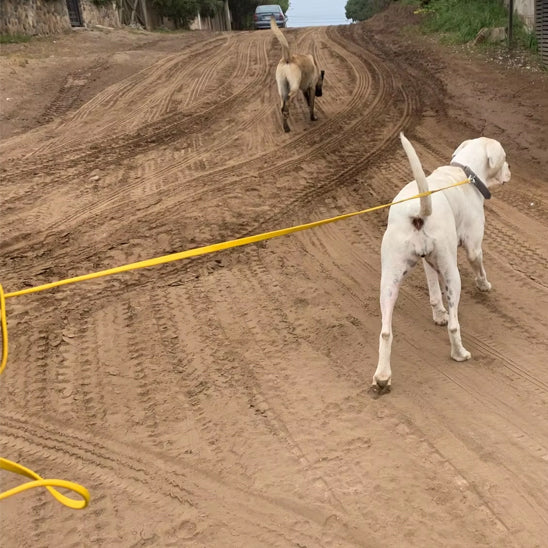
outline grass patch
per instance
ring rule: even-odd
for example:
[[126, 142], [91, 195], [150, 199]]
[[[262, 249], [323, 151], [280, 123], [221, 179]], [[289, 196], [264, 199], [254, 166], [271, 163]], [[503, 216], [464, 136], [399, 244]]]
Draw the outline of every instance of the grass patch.
[[20, 34], [12, 35], [8, 35], [0, 34], [0, 44], [17, 43], [21, 43], [28, 42], [31, 40], [31, 36], [27, 35], [18, 35]]
[[[474, 39], [482, 27], [508, 27], [508, 11], [501, 0], [430, 0], [426, 7], [421, 10], [425, 15], [422, 25], [423, 32], [440, 34], [444, 42], [454, 44], [461, 44], [466, 43]], [[528, 31], [516, 13], [513, 18], [513, 45], [533, 51], [538, 51], [538, 46], [535, 34]]]

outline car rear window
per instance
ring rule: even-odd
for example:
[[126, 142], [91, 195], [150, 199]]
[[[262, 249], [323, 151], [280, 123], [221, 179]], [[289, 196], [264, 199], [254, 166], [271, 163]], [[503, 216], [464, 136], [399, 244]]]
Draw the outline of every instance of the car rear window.
[[263, 5], [261, 6], [257, 6], [256, 11], [256, 13], [277, 13], [283, 10], [277, 5]]

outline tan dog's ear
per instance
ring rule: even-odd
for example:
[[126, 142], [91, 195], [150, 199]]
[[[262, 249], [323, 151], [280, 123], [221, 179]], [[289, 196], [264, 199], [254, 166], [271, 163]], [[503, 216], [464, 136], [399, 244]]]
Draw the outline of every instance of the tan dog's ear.
[[486, 145], [486, 153], [488, 158], [489, 166], [492, 169], [498, 168], [504, 163], [505, 157], [504, 153], [501, 146], [497, 141], [493, 140], [489, 140]]
[[454, 158], [456, 154], [464, 148], [471, 140], [466, 140], [462, 142], [453, 153], [452, 157]]

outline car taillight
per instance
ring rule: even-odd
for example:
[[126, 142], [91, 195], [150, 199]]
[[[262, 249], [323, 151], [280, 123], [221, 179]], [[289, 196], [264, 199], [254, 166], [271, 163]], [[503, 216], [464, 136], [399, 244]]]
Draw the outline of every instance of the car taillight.
[[258, 20], [258, 16], [255, 14], [254, 13], [253, 17], [256, 22]]
[[281, 14], [277, 14], [276, 17], [277, 20], [283, 20], [283, 15]]

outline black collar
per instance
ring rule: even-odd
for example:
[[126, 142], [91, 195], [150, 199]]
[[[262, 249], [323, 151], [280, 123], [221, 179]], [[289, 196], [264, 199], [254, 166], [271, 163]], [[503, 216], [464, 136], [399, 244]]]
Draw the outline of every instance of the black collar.
[[464, 172], [471, 182], [483, 196], [486, 200], [491, 198], [491, 193], [488, 188], [478, 176], [467, 166], [465, 166], [457, 162], [451, 162], [450, 165], [461, 168]]

